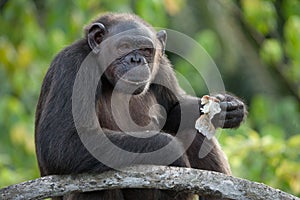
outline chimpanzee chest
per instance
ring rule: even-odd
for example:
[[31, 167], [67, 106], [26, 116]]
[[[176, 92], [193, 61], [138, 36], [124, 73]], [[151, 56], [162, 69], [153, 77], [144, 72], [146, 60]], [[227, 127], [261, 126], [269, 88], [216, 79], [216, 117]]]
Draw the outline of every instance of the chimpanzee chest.
[[129, 95], [121, 93], [106, 94], [106, 98], [104, 95], [97, 103], [97, 113], [99, 122], [101, 127], [104, 128], [117, 131], [128, 131], [133, 132], [137, 131], [158, 130], [160, 129], [164, 117], [162, 114], [161, 108], [158, 104], [154, 95], [149, 92], [145, 94], [139, 95]]

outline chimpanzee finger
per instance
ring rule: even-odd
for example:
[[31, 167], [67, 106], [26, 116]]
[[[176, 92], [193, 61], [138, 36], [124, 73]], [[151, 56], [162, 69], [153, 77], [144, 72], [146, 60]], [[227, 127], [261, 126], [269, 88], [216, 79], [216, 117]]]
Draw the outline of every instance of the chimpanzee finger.
[[241, 123], [243, 119], [241, 116], [240, 118], [238, 118], [226, 119], [223, 125], [223, 128], [237, 128]]
[[213, 97], [218, 98], [216, 99], [220, 100], [220, 102], [224, 101], [226, 99], [225, 95], [221, 94], [218, 94]]
[[226, 112], [224, 111], [225, 112], [221, 112], [217, 114], [212, 118], [211, 122], [213, 123], [214, 127], [218, 127], [222, 128], [223, 127], [226, 120]]
[[217, 114], [213, 117], [213, 119], [218, 120], [223, 120], [223, 121], [227, 119], [240, 118], [244, 118], [245, 114], [243, 109], [236, 109], [238, 110], [227, 111], [223, 111]]
[[223, 116], [224, 117], [225, 115], [225, 119], [241, 118], [243, 118], [245, 114], [244, 111], [244, 109], [237, 108], [239, 109], [229, 111], [225, 111], [223, 115], [223, 111], [221, 117]]
[[215, 127], [225, 127], [229, 128], [230, 126], [232, 127], [236, 127], [243, 121], [244, 117], [244, 110], [240, 110], [240, 109], [238, 110], [228, 111], [224, 111], [215, 115], [212, 120], [212, 124], [213, 123]]
[[216, 127], [221, 127], [219, 128], [223, 127], [223, 125], [225, 122], [225, 117], [222, 113], [218, 113], [220, 114], [217, 114], [213, 117], [211, 121], [215, 128]]
[[243, 103], [236, 101], [232, 101], [228, 102], [220, 102], [220, 108], [225, 111], [228, 111], [235, 110], [241, 107], [243, 108]]

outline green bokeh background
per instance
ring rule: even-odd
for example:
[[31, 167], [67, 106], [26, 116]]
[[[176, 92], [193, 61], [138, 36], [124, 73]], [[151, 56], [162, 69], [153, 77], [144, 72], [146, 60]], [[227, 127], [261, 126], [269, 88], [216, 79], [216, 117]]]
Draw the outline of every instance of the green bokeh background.
[[[52, 59], [56, 53], [83, 35], [83, 26], [98, 15], [107, 11], [135, 13], [156, 27], [163, 27], [179, 31], [193, 38], [203, 46], [216, 63], [221, 73], [227, 90], [243, 98], [249, 106], [249, 116], [245, 124], [235, 130], [218, 130], [218, 137], [230, 161], [234, 176], [265, 183], [300, 197], [300, 0], [220, 0], [216, 1], [202, 0], [84, 0], [44, 0], [0, 0], [0, 188], [9, 185], [39, 177], [35, 155], [34, 142], [34, 114], [42, 80]], [[168, 55], [176, 70], [185, 76], [190, 82], [198, 96], [206, 95], [207, 89], [201, 78], [187, 62], [175, 55], [169, 53]], [[205, 60], [199, 57], [199, 62], [205, 65]], [[197, 56], [197, 52], [193, 52], [193, 56]]]

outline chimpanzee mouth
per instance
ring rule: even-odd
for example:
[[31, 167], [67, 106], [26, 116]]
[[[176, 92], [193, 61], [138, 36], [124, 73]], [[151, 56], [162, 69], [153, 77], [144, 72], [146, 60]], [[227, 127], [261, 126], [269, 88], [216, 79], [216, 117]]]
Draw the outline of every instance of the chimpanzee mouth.
[[148, 64], [134, 66], [130, 66], [121, 64], [116, 64], [114, 65], [110, 65], [106, 71], [106, 76], [111, 83], [117, 91], [128, 94], [138, 94], [142, 93], [149, 84], [151, 80], [151, 73], [150, 68]]
[[120, 74], [117, 75], [119, 80], [121, 80], [129, 84], [138, 85], [146, 84], [146, 83], [150, 81], [151, 73], [149, 68], [148, 65], [138, 65], [140, 66], [136, 66], [124, 72], [120, 76]]
[[129, 84], [135, 86], [141, 86], [147, 84], [150, 80], [150, 78], [149, 78], [146, 80], [139, 81], [135, 80], [124, 79], [123, 77], [119, 77], [119, 81], [121, 81], [127, 84]]
[[127, 94], [131, 94], [135, 95], [140, 94], [147, 88], [147, 85], [150, 81], [150, 77], [148, 80], [140, 81], [134, 81], [126, 79], [125, 79], [121, 77], [118, 81], [116, 85], [115, 84], [115, 89], [117, 89], [119, 91]]

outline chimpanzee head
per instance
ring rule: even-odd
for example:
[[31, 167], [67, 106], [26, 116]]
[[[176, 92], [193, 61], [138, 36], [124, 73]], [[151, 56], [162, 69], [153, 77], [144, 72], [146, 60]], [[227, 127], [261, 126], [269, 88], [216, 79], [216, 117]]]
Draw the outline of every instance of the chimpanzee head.
[[149, 25], [140, 19], [131, 15], [125, 16], [111, 15], [106, 15], [103, 19], [101, 18], [89, 25], [86, 30], [86, 36], [88, 44], [97, 58], [97, 62], [102, 69], [104, 69], [104, 74], [108, 81], [119, 91], [124, 93], [137, 94], [145, 92], [148, 88], [156, 73], [159, 66], [160, 60], [164, 53], [166, 42], [166, 32], [164, 30], [157, 32]]

